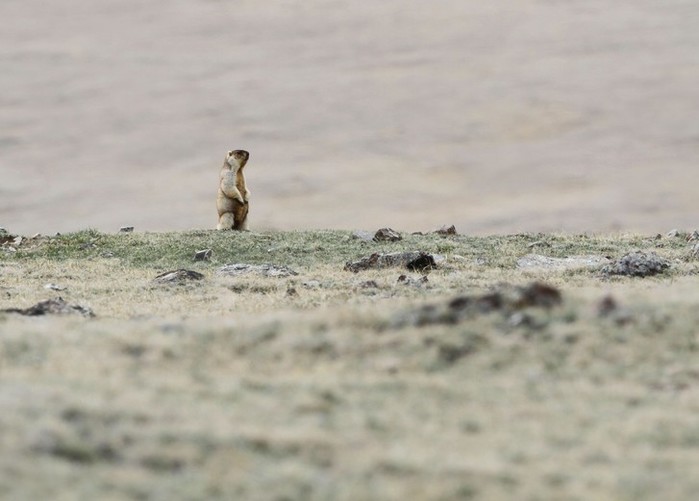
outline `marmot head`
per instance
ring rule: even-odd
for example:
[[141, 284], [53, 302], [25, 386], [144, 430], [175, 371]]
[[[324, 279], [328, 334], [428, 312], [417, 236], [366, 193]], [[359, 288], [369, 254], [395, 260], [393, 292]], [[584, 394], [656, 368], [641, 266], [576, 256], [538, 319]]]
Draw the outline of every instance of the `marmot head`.
[[226, 159], [226, 163], [233, 168], [240, 168], [244, 167], [247, 162], [249, 158], [249, 153], [244, 150], [232, 150], [227, 153]]

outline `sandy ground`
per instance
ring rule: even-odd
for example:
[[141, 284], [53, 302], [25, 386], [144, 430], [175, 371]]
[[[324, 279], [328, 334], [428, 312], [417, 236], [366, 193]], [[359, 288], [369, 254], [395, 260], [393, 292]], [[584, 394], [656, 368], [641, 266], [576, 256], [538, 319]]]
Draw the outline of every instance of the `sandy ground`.
[[219, 166], [227, 149], [244, 148], [252, 152], [247, 176], [253, 195], [252, 228], [372, 228], [387, 225], [403, 230], [423, 230], [454, 223], [461, 232], [478, 234], [523, 231], [658, 231], [699, 226], [695, 216], [699, 184], [699, 89], [699, 5], [689, 0], [565, 0], [403, 2], [298, 1], [134, 0], [2, 0], [0, 12], [0, 227], [27, 234], [94, 228], [111, 231], [128, 224], [144, 231], [215, 227], [214, 200]]

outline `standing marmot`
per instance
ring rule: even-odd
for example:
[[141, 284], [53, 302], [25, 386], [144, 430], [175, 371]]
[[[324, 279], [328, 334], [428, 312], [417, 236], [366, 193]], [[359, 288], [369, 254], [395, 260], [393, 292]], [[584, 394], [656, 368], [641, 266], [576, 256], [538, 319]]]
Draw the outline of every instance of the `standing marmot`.
[[249, 153], [243, 150], [228, 151], [220, 173], [220, 181], [217, 199], [217, 208], [219, 217], [217, 230], [248, 230], [247, 222], [250, 192], [246, 185], [243, 169], [249, 158]]

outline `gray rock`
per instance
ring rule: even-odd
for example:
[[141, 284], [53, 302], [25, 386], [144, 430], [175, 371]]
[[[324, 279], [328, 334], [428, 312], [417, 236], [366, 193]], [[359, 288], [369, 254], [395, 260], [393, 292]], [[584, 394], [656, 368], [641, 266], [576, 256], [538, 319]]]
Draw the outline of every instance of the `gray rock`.
[[124, 226], [119, 229], [120, 232], [125, 233], [129, 233], [134, 231], [134, 227], [132, 226]]
[[617, 261], [604, 267], [602, 272], [607, 275], [621, 275], [639, 277], [644, 277], [662, 273], [670, 267], [670, 263], [653, 252], [647, 252], [635, 251], [624, 256]]

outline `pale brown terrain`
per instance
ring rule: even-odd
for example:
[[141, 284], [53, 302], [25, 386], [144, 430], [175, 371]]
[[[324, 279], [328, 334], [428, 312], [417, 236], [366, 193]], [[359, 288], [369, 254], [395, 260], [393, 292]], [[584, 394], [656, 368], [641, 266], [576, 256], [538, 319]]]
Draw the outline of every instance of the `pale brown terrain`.
[[[155, 233], [81, 233], [6, 241], [0, 245], [0, 493], [2, 501], [51, 500], [149, 501], [154, 500], [347, 500], [694, 501], [699, 488], [699, 411], [697, 236], [682, 234], [667, 237], [526, 235], [475, 237], [402, 234], [397, 242], [366, 242], [342, 231], [232, 232], [210, 231]], [[374, 252], [387, 256], [417, 249], [441, 255], [438, 266], [424, 275], [400, 265], [349, 272], [343, 264]], [[630, 249], [638, 249], [646, 262], [664, 263], [651, 276], [627, 276], [604, 270]], [[298, 274], [222, 273], [232, 263], [282, 263]], [[25, 310], [50, 300], [78, 308], [39, 316]], [[187, 279], [164, 283], [161, 272], [188, 267]], [[211, 261], [191, 261], [195, 249], [212, 248]]]
[[253, 194], [251, 225], [258, 228], [374, 228], [387, 225], [406, 230], [430, 229], [447, 222], [472, 235], [524, 231], [658, 231], [696, 226], [696, 201], [699, 190], [698, 58], [699, 6], [687, 0], [554, 1], [428, 2], [271, 1], [265, 2], [90, 0], [4, 0], [0, 5], [0, 226], [26, 234], [95, 228], [110, 231], [127, 224], [144, 231], [215, 227], [216, 176], [226, 150], [243, 147], [252, 153], [247, 177]]

